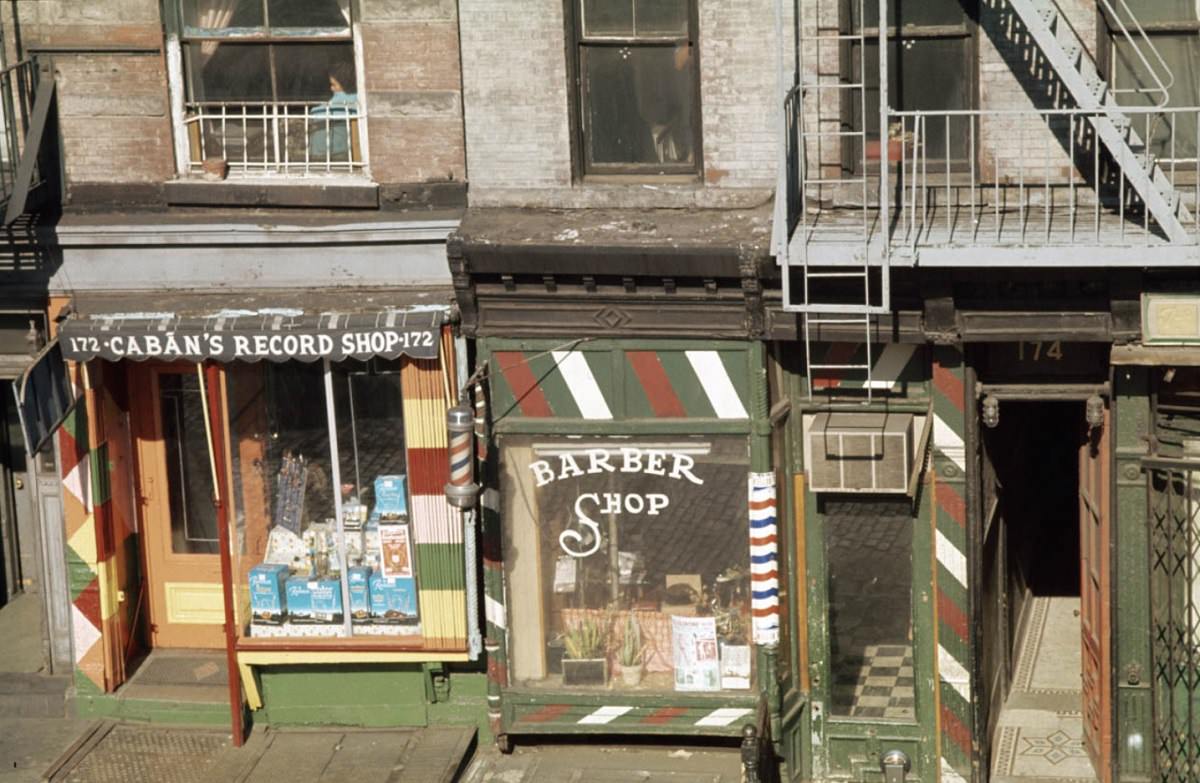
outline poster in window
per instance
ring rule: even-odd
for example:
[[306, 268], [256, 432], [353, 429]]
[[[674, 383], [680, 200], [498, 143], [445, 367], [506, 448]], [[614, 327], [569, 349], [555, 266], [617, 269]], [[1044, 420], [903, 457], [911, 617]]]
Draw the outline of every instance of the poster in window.
[[379, 529], [382, 552], [382, 574], [386, 579], [405, 578], [412, 578], [413, 574], [409, 530], [407, 525], [380, 525]]
[[716, 620], [712, 617], [696, 617], [672, 616], [672, 644], [676, 691], [719, 691], [721, 687]]

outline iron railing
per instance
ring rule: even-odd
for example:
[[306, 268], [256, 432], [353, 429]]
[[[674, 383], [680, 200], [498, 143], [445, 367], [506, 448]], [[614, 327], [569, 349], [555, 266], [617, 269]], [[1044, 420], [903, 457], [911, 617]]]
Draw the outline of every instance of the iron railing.
[[[39, 62], [34, 59], [26, 59], [0, 70], [0, 173], [0, 202], [7, 203], [18, 188], [18, 172], [27, 141], [34, 100], [39, 80]], [[24, 183], [31, 188], [41, 181], [41, 173], [35, 163], [30, 182]]]
[[[1097, 118], [1113, 119], [1110, 110], [1026, 110], [891, 112], [889, 155], [894, 155], [898, 178], [891, 195], [893, 222], [882, 228], [892, 249], [939, 245], [1005, 245], [1154, 244], [1165, 241], [1150, 210], [1099, 141], [1093, 123]], [[1200, 109], [1123, 108], [1119, 110], [1141, 141], [1131, 146], [1145, 172], [1157, 178], [1155, 186], [1172, 203], [1192, 242], [1200, 240]]]
[[364, 116], [357, 105], [320, 102], [237, 102], [203, 101], [186, 103], [184, 123], [189, 155], [188, 167], [193, 173], [204, 170], [206, 161], [221, 160], [228, 164], [230, 175], [262, 175], [275, 174], [300, 175], [355, 174], [365, 169], [360, 140], [360, 122]]

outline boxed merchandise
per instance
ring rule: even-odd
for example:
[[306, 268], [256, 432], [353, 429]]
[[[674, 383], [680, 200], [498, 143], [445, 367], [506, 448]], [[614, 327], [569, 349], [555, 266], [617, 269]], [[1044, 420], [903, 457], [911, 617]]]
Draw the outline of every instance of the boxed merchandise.
[[290, 622], [301, 624], [307, 623], [334, 624], [343, 622], [343, 610], [340, 579], [312, 579], [308, 577], [298, 576], [286, 580], [286, 597]]
[[385, 578], [378, 571], [370, 575], [369, 590], [372, 616], [376, 623], [393, 624], [414, 621], [417, 617], [416, 581], [411, 578]]
[[285, 587], [289, 571], [287, 565], [263, 563], [252, 567], [249, 574], [249, 586], [251, 609], [251, 622], [257, 624], [278, 625], [282, 623], [286, 614]]
[[405, 475], [383, 475], [376, 477], [374, 484], [374, 507], [371, 514], [371, 519], [389, 521], [395, 521], [407, 519], [406, 479]]
[[369, 587], [371, 569], [366, 567], [358, 566], [349, 568], [347, 573], [349, 590], [350, 610], [353, 623], [358, 624], [370, 622], [371, 609]]

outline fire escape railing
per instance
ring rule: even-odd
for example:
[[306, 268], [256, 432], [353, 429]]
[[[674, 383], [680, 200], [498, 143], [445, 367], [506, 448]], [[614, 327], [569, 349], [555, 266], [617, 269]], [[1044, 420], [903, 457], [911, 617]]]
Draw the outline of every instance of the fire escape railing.
[[30, 193], [44, 184], [47, 175], [42, 143], [50, 122], [55, 83], [52, 66], [48, 59], [36, 57], [22, 60], [0, 70], [0, 137], [0, 203], [5, 209], [5, 225], [11, 225], [24, 213]]
[[[781, 264], [811, 265], [809, 249], [818, 243], [854, 244], [864, 218], [872, 228], [864, 253], [876, 264], [897, 253], [910, 255], [931, 247], [964, 246], [1193, 245], [1200, 244], [1200, 106], [1168, 106], [1175, 75], [1125, 0], [1095, 0], [1138, 73], [1138, 84], [1122, 87], [1108, 84], [1054, 0], [1007, 0], [1006, 8], [1025, 29], [1024, 45], [1035, 48], [1045, 67], [1050, 107], [903, 112], [888, 105], [887, 0], [865, 0], [880, 3], [879, 138], [870, 158], [857, 163], [874, 185], [869, 199], [858, 198], [858, 185], [839, 185], [830, 173], [830, 158], [814, 150], [819, 135], [829, 136], [828, 123], [819, 128], [828, 76], [815, 76], [798, 45], [794, 70], [781, 63], [781, 127], [785, 159], [779, 176], [776, 220], [785, 223], [776, 233], [775, 250]], [[847, 179], [864, 176], [857, 170], [845, 173]], [[1123, 98], [1134, 98], [1140, 105], [1125, 105]]]

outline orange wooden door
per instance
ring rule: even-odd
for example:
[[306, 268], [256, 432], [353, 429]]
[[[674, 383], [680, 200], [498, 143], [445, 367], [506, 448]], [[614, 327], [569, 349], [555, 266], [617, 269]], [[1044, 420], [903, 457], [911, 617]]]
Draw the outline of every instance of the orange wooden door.
[[205, 403], [195, 365], [148, 365], [135, 365], [131, 371], [130, 393], [139, 466], [139, 500], [141, 507], [152, 646], [159, 647], [224, 648], [224, 611], [211, 463], [204, 420]]
[[1112, 705], [1110, 645], [1110, 585], [1109, 550], [1111, 532], [1110, 493], [1110, 412], [1106, 408], [1103, 427], [1091, 430], [1079, 453], [1080, 500], [1082, 682], [1083, 697], [1084, 739], [1098, 778], [1103, 783], [1111, 781], [1112, 751]]

